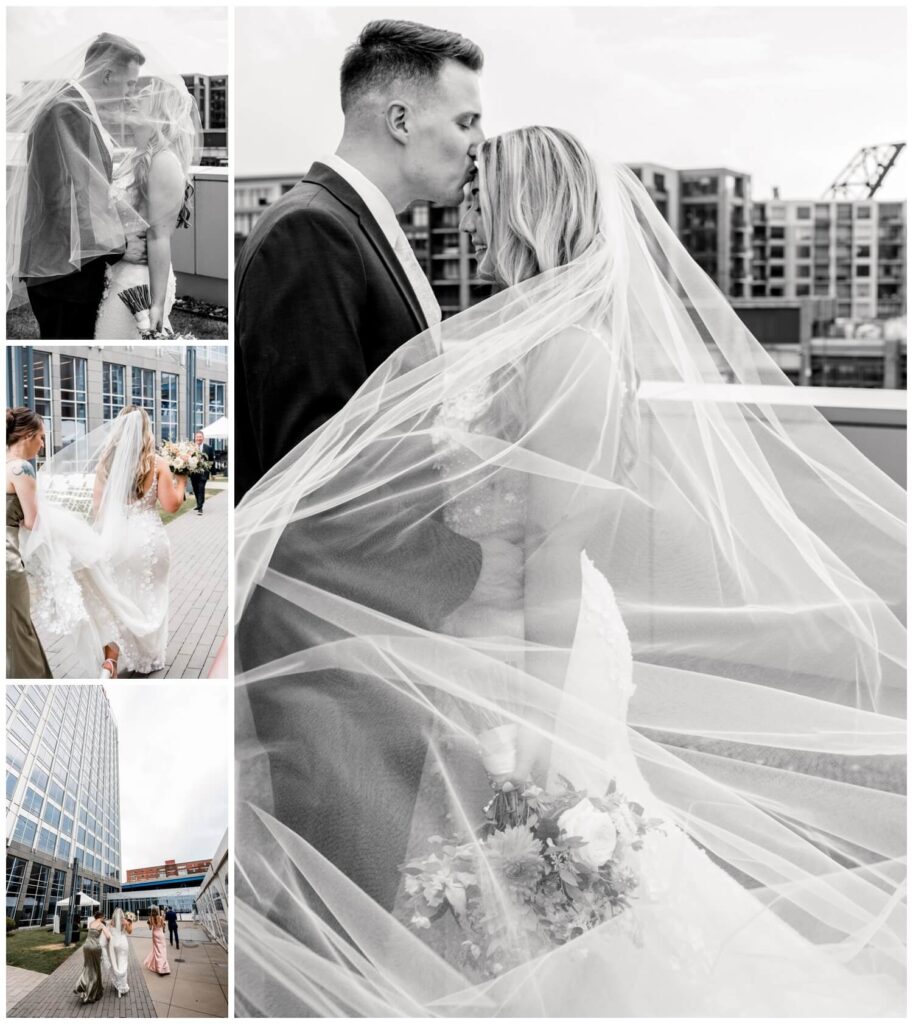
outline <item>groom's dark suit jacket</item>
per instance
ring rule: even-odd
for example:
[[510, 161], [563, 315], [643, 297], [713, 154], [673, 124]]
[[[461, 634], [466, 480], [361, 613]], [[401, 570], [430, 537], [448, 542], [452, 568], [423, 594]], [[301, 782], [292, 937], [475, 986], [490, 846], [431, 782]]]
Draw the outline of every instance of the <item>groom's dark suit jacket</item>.
[[96, 248], [91, 203], [96, 189], [91, 188], [91, 179], [111, 181], [113, 176], [112, 157], [83, 97], [73, 87], [63, 91], [36, 121], [28, 137], [28, 163], [29, 175], [20, 264], [27, 285], [41, 294], [70, 302], [90, 302], [97, 306], [100, 296], [93, 293], [103, 288], [105, 266], [120, 259], [126, 247], [126, 243], [110, 253], [85, 260], [79, 269], [60, 277], [29, 276], [28, 269], [46, 265], [48, 253], [70, 254], [74, 211], [82, 248], [87, 252]]
[[[394, 252], [359, 195], [332, 169], [316, 162], [303, 180], [263, 215], [243, 248], [236, 267], [236, 418], [235, 475], [240, 495], [255, 486], [259, 477], [340, 408], [392, 351], [427, 327], [419, 304]], [[266, 748], [275, 816], [318, 849], [359, 886], [385, 906], [392, 905], [426, 751], [422, 721], [413, 704], [372, 678], [330, 670], [275, 677], [246, 689], [258, 741]], [[430, 630], [470, 596], [482, 567], [479, 545], [448, 530], [430, 507], [404, 509], [405, 522], [372, 533], [369, 512], [306, 517], [286, 527], [273, 553], [270, 569]], [[238, 667], [243, 671], [318, 644], [339, 630], [262, 586], [256, 589], [240, 622], [237, 637]], [[352, 795], [357, 792], [360, 815], [352, 814]]]

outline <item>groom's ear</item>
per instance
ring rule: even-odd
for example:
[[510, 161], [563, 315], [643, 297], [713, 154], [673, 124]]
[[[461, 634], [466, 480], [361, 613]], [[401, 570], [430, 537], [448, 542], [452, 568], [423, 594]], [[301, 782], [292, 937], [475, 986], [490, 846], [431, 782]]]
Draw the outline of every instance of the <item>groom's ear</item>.
[[401, 101], [393, 101], [386, 107], [385, 120], [388, 131], [400, 143], [404, 144], [408, 141], [410, 118], [408, 105]]

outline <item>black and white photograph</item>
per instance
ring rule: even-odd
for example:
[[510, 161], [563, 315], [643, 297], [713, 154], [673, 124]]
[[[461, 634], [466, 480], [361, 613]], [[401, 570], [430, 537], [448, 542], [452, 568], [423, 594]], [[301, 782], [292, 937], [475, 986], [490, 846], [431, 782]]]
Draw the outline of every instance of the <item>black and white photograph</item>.
[[226, 346], [49, 346], [47, 351], [9, 344], [6, 350], [7, 391], [6, 434], [7, 536], [7, 679], [227, 678], [228, 592], [229, 588], [228, 357]]
[[7, 338], [51, 340], [228, 339], [228, 7], [117, 7], [32, 6], [6, 8], [7, 244]]
[[[6, 1016], [10, 1018], [83, 1018], [228, 1017], [229, 809], [229, 747], [199, 742], [200, 726], [226, 734], [230, 720], [230, 696], [223, 686], [199, 686], [190, 692], [178, 683], [129, 686], [31, 684], [6, 686], [7, 855]], [[166, 745], [173, 745], [172, 756], [162, 757]]]
[[902, 7], [266, 7], [236, 9], [234, 342], [236, 895], [235, 1012], [238, 1017], [893, 1017], [905, 1015], [906, 22]]

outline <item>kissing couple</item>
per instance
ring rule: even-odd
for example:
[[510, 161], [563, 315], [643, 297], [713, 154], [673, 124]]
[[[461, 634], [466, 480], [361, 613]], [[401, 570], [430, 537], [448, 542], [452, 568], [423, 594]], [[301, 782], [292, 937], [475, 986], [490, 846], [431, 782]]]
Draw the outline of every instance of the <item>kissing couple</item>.
[[58, 62], [7, 100], [8, 162], [10, 172], [7, 201], [7, 309], [28, 301], [38, 322], [41, 339], [94, 339], [123, 340], [170, 335], [169, 313], [175, 298], [175, 278], [172, 266], [172, 233], [189, 225], [192, 189], [190, 169], [201, 149], [200, 120], [196, 105], [181, 76], [166, 69], [165, 62], [121, 36], [103, 33]]
[[[621, 165], [603, 165], [566, 129], [534, 125], [484, 137], [480, 46], [454, 32], [388, 19], [368, 24], [343, 59], [341, 78], [342, 142], [260, 218], [239, 257], [236, 275], [237, 666], [238, 856], [236, 1003], [239, 1016], [397, 1017], [895, 1015], [904, 1006], [904, 798], [858, 783], [858, 762], [904, 752], [904, 494], [808, 404], [791, 400], [788, 380], [679, 242], [637, 178]], [[447, 319], [397, 217], [417, 200], [456, 206], [491, 297]]]

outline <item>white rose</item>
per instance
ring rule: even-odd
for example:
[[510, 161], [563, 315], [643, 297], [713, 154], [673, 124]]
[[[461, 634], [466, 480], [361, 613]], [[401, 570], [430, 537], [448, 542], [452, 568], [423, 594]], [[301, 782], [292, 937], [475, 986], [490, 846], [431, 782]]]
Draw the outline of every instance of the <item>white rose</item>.
[[610, 815], [596, 809], [588, 798], [583, 798], [577, 805], [565, 811], [559, 816], [557, 824], [568, 837], [575, 836], [584, 840], [586, 845], [572, 851], [573, 858], [587, 867], [595, 871], [609, 860], [614, 852], [618, 837], [616, 827]]
[[514, 769], [516, 764], [517, 730], [516, 724], [507, 724], [485, 730], [478, 739], [483, 764], [487, 772], [492, 775], [510, 774]]

